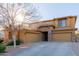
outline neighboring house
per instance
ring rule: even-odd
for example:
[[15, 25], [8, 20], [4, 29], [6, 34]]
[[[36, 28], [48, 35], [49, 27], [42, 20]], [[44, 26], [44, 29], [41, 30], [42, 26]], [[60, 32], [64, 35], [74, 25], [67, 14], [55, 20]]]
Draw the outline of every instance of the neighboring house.
[[67, 17], [56, 18], [49, 20], [43, 21], [32, 23], [31, 23], [29, 27], [31, 28], [27, 30], [28, 29], [21, 29], [20, 32], [20, 36], [19, 36], [22, 42], [23, 41], [25, 43], [31, 42], [42, 41], [52, 41], [63, 42], [61, 41], [66, 42], [70, 42], [74, 40], [75, 38], [75, 30], [78, 30], [75, 28], [76, 18], [78, 17], [74, 16], [65, 16]]

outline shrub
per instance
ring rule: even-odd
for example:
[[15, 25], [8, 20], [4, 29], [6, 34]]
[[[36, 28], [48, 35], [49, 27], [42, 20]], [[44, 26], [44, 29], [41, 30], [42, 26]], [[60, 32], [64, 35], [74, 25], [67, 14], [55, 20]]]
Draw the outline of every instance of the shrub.
[[0, 53], [1, 53], [5, 52], [6, 46], [1, 43], [0, 44]]
[[[22, 43], [19, 39], [17, 40], [16, 41], [16, 45], [20, 45]], [[14, 45], [14, 42], [12, 41], [10, 42], [6, 45], [10, 46]]]

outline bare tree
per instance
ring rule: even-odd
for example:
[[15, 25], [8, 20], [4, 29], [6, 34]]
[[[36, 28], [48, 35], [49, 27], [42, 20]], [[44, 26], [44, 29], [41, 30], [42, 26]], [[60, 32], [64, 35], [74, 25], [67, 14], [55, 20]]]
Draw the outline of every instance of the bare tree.
[[[20, 31], [20, 27], [23, 27], [25, 25], [29, 25], [30, 23], [38, 21], [40, 18], [40, 17], [37, 11], [33, 5], [28, 3], [0, 3], [0, 26], [2, 26], [5, 30], [6, 28], [11, 30], [9, 31], [12, 32], [12, 38], [14, 43], [14, 47], [16, 47], [16, 36], [15, 32], [16, 32], [18, 26], [19, 26], [18, 30]], [[10, 35], [11, 35], [11, 34], [10, 33]]]

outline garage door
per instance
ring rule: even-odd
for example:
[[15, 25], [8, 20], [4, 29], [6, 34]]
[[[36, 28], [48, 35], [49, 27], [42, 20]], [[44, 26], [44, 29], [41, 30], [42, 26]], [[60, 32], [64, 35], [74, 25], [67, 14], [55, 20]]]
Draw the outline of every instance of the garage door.
[[66, 42], [71, 41], [71, 33], [53, 33], [52, 36], [53, 34], [52, 39], [54, 41], [58, 41], [62, 42], [62, 41]]

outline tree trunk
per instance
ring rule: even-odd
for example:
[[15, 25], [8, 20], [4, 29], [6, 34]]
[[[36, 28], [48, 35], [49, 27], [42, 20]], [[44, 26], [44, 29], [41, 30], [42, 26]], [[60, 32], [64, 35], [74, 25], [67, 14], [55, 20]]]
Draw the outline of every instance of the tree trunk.
[[12, 37], [14, 45], [14, 48], [16, 48], [16, 35], [14, 34], [13, 33]]

